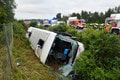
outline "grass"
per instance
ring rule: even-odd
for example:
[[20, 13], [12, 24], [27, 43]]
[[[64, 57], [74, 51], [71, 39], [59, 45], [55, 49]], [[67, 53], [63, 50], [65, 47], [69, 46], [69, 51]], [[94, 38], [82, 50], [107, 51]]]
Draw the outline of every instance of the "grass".
[[20, 66], [19, 67], [15, 67], [14, 71], [13, 69], [13, 74], [11, 79], [18, 80], [16, 79], [23, 80], [51, 80], [55, 79], [53, 80], [59, 80], [50, 72], [49, 71], [49, 67], [41, 63], [39, 59], [35, 56], [34, 52], [31, 48], [29, 43], [27, 39], [23, 37], [24, 38], [20, 38], [16, 37], [14, 40], [14, 46], [15, 44], [14, 49], [13, 55], [14, 54], [15, 63], [18, 63], [16, 62], [20, 63]]
[[[29, 42], [25, 37], [25, 32], [26, 34], [25, 30], [21, 29], [23, 28], [18, 27], [22, 25], [18, 23], [19, 24], [15, 23], [18, 25], [15, 25], [14, 30], [14, 46], [12, 56], [13, 69], [12, 70], [10, 80], [58, 80], [58, 78], [49, 71], [49, 67], [46, 65], [41, 63], [39, 59], [36, 57], [34, 52], [31, 48]], [[1, 80], [2, 77], [3, 79], [3, 71], [2, 73], [3, 69], [1, 64], [0, 65], [0, 80]], [[20, 63], [20, 66], [16, 66], [16, 63]], [[1, 60], [1, 56], [0, 59], [1, 61], [0, 62], [1, 63], [3, 64], [2, 60]]]
[[39, 62], [41, 61], [35, 56], [34, 52], [29, 46], [29, 44], [27, 47], [26, 43], [25, 43], [18, 39], [15, 39], [14, 42], [16, 45], [14, 47], [14, 55], [15, 63], [19, 62], [20, 64], [20, 66], [16, 67], [13, 70], [12, 78], [10, 79], [18, 80], [16, 79], [23, 80], [51, 80], [55, 79], [53, 80], [58, 80], [55, 76], [50, 73], [47, 66]]

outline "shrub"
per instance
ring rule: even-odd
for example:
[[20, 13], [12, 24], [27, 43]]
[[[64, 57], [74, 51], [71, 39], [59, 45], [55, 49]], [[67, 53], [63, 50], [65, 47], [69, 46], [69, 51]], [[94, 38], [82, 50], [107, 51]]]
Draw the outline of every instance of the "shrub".
[[50, 27], [49, 30], [55, 32], [66, 32], [72, 35], [72, 36], [76, 36], [77, 34], [77, 29], [73, 26], [69, 26], [66, 24], [61, 24], [59, 25]]
[[32, 21], [30, 24], [30, 26], [35, 27], [37, 26], [37, 22], [36, 21]]
[[42, 29], [47, 30], [47, 28], [43, 26], [39, 26], [35, 27], [38, 28]]
[[62, 25], [55, 26], [48, 29], [55, 32], [67, 32], [71, 34], [73, 36], [77, 37], [77, 39], [78, 41], [83, 43], [85, 48], [85, 50], [76, 61], [75, 68], [76, 72], [79, 76], [81, 80], [119, 80], [120, 78], [120, 37], [116, 35], [111, 34], [105, 31], [97, 31], [91, 28], [81, 32], [78, 32], [76, 28], [75, 30], [75, 27], [70, 27], [65, 24], [60, 24]]
[[67, 30], [67, 26], [64, 24], [60, 24], [62, 25], [58, 25], [53, 28], [51, 28], [51, 31], [56, 32], [66, 32]]
[[85, 48], [86, 49], [84, 53], [80, 55], [81, 56], [77, 59], [75, 67], [77, 73], [80, 77], [83, 80], [105, 80], [107, 79], [112, 80], [110, 79], [119, 80], [120, 78], [120, 37], [116, 35], [111, 34], [104, 31], [100, 31], [99, 33], [98, 31], [91, 29], [87, 29], [89, 30], [84, 31], [78, 35], [78, 40], [84, 44]]

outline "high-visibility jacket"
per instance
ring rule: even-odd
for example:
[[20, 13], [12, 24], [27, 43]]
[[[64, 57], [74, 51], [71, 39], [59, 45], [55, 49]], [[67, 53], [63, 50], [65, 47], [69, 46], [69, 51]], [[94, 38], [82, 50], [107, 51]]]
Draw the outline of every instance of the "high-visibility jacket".
[[106, 29], [106, 31], [110, 31], [111, 27], [109, 26], [107, 26]]

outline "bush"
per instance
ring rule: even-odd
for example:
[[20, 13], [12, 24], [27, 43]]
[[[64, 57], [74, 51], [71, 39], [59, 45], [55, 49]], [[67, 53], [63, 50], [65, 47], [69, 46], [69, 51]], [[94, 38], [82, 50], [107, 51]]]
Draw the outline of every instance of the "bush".
[[105, 79], [112, 80], [110, 79], [119, 80], [120, 78], [120, 37], [116, 35], [110, 34], [104, 31], [100, 31], [99, 33], [98, 31], [91, 29], [87, 29], [89, 30], [84, 31], [78, 35], [78, 40], [84, 44], [85, 48], [86, 49], [84, 53], [80, 55], [81, 56], [77, 59], [75, 67], [77, 73], [82, 80], [107, 80]]
[[[14, 59], [13, 58], [13, 63], [14, 67], [11, 74], [11, 79], [9, 80], [51, 80], [55, 79], [53, 80], [58, 80], [58, 78], [49, 72], [48, 67], [45, 65], [41, 64], [39, 59], [37, 58], [36, 57], [33, 50], [31, 49], [30, 44], [27, 38], [25, 38], [26, 31], [25, 28], [26, 28], [22, 22], [15, 21], [14, 24], [14, 47], [12, 55]], [[17, 62], [21, 64], [20, 65], [19, 67], [17, 66], [16, 65]]]
[[72, 36], [76, 36], [77, 34], [77, 29], [73, 26], [69, 26], [66, 24], [61, 24], [59, 25], [50, 27], [49, 30], [55, 32], [66, 32], [72, 35]]
[[67, 30], [67, 26], [64, 24], [60, 24], [62, 25], [58, 25], [53, 28], [50, 29], [51, 31], [56, 32], [66, 32]]
[[75, 27], [70, 27], [65, 24], [60, 24], [62, 25], [55, 26], [48, 29], [55, 32], [67, 32], [71, 34], [73, 36], [77, 37], [77, 39], [78, 41], [83, 43], [85, 48], [85, 50], [76, 61], [75, 68], [76, 72], [79, 76], [81, 80], [119, 80], [120, 78], [120, 37], [116, 35], [111, 34], [105, 31], [97, 31], [91, 28], [81, 32], [78, 32], [76, 28], [75, 30]]
[[42, 29], [47, 30], [47, 28], [43, 26], [39, 26], [35, 27], [38, 28]]
[[37, 26], [37, 22], [36, 21], [32, 21], [30, 24], [31, 27], [36, 27]]

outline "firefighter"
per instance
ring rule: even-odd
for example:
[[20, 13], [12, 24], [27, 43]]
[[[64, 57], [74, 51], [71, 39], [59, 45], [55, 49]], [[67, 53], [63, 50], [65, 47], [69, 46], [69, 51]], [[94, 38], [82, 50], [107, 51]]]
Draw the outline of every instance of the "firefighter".
[[109, 32], [111, 28], [112, 27], [108, 24], [107, 23], [106, 30], [107, 31]]

